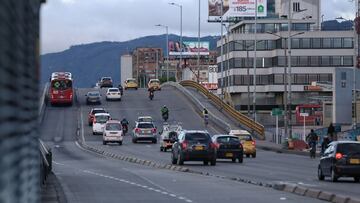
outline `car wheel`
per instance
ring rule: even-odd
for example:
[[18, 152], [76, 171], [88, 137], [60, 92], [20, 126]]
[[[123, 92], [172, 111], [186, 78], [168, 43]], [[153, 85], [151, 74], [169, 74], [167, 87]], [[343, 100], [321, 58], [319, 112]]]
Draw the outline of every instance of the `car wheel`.
[[325, 176], [324, 176], [321, 168], [319, 164], [318, 169], [318, 178], [320, 181], [324, 180]]
[[96, 133], [94, 132], [91, 134], [96, 135]]
[[203, 163], [204, 165], [208, 165], [208, 161], [206, 160], [207, 161], [203, 161]]
[[246, 157], [249, 158], [250, 156], [250, 154], [246, 154]]
[[163, 152], [164, 150], [164, 148], [162, 147], [160, 147], [160, 151]]
[[137, 141], [134, 137], [132, 140], [133, 143], [137, 143]]
[[180, 153], [179, 153], [177, 161], [178, 163], [178, 165], [183, 165], [184, 163], [183, 157], [182, 157]]
[[241, 163], [243, 163], [243, 156], [242, 156], [238, 158], [238, 162]]
[[331, 169], [331, 181], [333, 182], [337, 182], [338, 181], [338, 177], [335, 172], [334, 169]]
[[167, 148], [164, 148], [163, 151], [166, 152], [167, 152]]
[[151, 143], [156, 144], [157, 142], [157, 140], [155, 139], [151, 141], [153, 142]]
[[106, 141], [103, 141], [103, 145], [106, 145], [107, 144]]
[[253, 155], [252, 153], [252, 158], [256, 158], [256, 153], [254, 153]]
[[360, 177], [354, 177], [354, 182], [358, 183], [359, 181], [360, 183]]
[[216, 158], [213, 158], [210, 163], [212, 165], [210, 166], [215, 166], [216, 164]]
[[232, 158], [232, 162], [235, 163], [236, 162], [236, 158]]
[[92, 126], [92, 122], [88, 122], [88, 125], [91, 126]]
[[120, 140], [119, 145], [122, 145], [122, 141], [121, 142]]
[[172, 160], [172, 164], [176, 164], [177, 162], [177, 158], [176, 160], [173, 152], [171, 156]]

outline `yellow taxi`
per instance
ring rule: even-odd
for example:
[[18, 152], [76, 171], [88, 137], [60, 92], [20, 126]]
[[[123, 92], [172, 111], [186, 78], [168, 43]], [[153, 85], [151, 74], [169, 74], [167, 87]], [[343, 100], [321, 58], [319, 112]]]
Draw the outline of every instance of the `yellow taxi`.
[[244, 152], [244, 154], [247, 156], [245, 157], [250, 157], [250, 154], [254, 159], [256, 156], [256, 145], [255, 141], [252, 136], [248, 131], [244, 130], [231, 130], [229, 134], [231, 135], [235, 135], [235, 136], [239, 137], [240, 140], [243, 146]]
[[157, 79], [151, 79], [148, 83], [148, 89], [159, 90], [161, 90], [160, 81]]
[[125, 80], [125, 90], [128, 89], [136, 89], [136, 90], [138, 89], [138, 85], [136, 81], [137, 80], [133, 78], [129, 78]]

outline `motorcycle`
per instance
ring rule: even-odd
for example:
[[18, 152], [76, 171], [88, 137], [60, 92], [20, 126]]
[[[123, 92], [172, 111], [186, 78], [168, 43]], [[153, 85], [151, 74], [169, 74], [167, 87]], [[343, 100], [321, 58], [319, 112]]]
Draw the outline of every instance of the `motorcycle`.
[[126, 124], [122, 124], [123, 131], [124, 135], [128, 132], [128, 125]]
[[167, 121], [169, 116], [168, 113], [163, 113], [162, 116], [164, 121], [166, 122]]
[[149, 95], [149, 99], [152, 100], [153, 100], [154, 96], [154, 92], [150, 91]]
[[206, 113], [206, 115], [204, 115], [204, 123], [206, 127], [208, 124], [209, 117]]
[[118, 87], [118, 88], [122, 97], [123, 94], [123, 88], [120, 84]]

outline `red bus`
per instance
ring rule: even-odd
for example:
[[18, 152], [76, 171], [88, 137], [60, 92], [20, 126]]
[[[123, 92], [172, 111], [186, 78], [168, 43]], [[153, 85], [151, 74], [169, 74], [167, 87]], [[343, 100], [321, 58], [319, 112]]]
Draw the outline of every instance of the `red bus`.
[[296, 122], [299, 124], [303, 124], [304, 122], [304, 117], [299, 114], [303, 113], [307, 113], [309, 116], [305, 117], [305, 123], [308, 125], [321, 125], [321, 124], [323, 120], [323, 114], [322, 105], [316, 104], [305, 104], [301, 105], [298, 105], [296, 108], [296, 114], [295, 112], [296, 118]]
[[72, 105], [73, 101], [74, 90], [73, 89], [73, 83], [72, 74], [68, 72], [53, 72], [51, 76], [50, 82], [49, 93], [49, 97], [51, 105], [61, 104], [65, 104]]

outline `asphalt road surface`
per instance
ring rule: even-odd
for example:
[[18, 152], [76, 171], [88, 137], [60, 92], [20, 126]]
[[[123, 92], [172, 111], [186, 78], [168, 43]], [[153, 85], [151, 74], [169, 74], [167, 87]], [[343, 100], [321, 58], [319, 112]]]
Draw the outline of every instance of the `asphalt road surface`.
[[[280, 154], [273, 152], [258, 150], [256, 158], [245, 158], [243, 164], [235, 163], [225, 160], [219, 160], [216, 166], [203, 166], [201, 162], [185, 162], [185, 166], [189, 168], [203, 171], [218, 175], [233, 177], [239, 177], [269, 183], [282, 181], [319, 189], [360, 198], [359, 190], [360, 186], [351, 179], [342, 179], [337, 183], [326, 181], [321, 182], [317, 180], [317, 167], [319, 160], [313, 160], [304, 156], [285, 154]], [[129, 120], [130, 124], [129, 130], [131, 131], [136, 118], [141, 115], [148, 115], [153, 117], [158, 128], [161, 129], [163, 123], [161, 117], [160, 110], [163, 105], [168, 106], [170, 113], [170, 122], [181, 122], [184, 129], [195, 130], [193, 129], [204, 130], [205, 128], [202, 118], [195, 112], [192, 106], [181, 93], [170, 87], [168, 87], [156, 92], [153, 102], [148, 99], [148, 94], [146, 90], [133, 90], [125, 91], [122, 101], [116, 101], [108, 102], [104, 99], [101, 106], [105, 108], [109, 111], [113, 118], [121, 119], [125, 117]], [[124, 141], [122, 146], [114, 145], [102, 146], [102, 137], [98, 135], [94, 136], [91, 132], [91, 127], [87, 126], [87, 114], [93, 106], [86, 106], [84, 96], [89, 89], [79, 89], [78, 92], [81, 114], [83, 118], [82, 123], [84, 131], [84, 137], [88, 144], [111, 151], [118, 154], [131, 155], [144, 159], [153, 160], [162, 163], [170, 164], [170, 152], [165, 153], [159, 151], [159, 144], [143, 143], [133, 144], [128, 133]], [[215, 128], [209, 126], [205, 129], [211, 134], [220, 134]]]
[[[53, 170], [60, 181], [65, 193], [68, 202], [140, 202], [240, 202], [264, 202], [265, 197], [267, 202], [321, 202], [317, 200], [282, 192], [267, 188], [232, 181], [192, 174], [152, 168], [104, 157], [82, 149], [76, 142], [77, 123], [82, 120], [77, 106], [72, 107], [48, 107], [45, 114], [45, 118], [41, 128], [41, 137], [51, 146], [53, 154]], [[138, 92], [126, 94], [130, 100], [132, 94], [135, 101], [128, 103], [125, 98], [122, 102], [103, 103], [113, 115], [124, 116], [123, 111], [128, 111], [128, 115], [134, 112], [152, 112], [156, 114], [159, 110], [154, 101], [154, 106], [149, 105], [141, 108], [136, 106], [143, 104], [142, 93]], [[190, 119], [198, 119], [196, 114], [186, 115], [191, 111], [186, 104], [176, 110], [169, 104], [172, 113], [178, 111], [180, 115], [185, 116]], [[146, 144], [132, 145], [144, 153], [149, 152], [160, 154], [158, 148], [150, 147]], [[101, 140], [101, 136], [94, 136], [89, 134], [85, 136], [89, 142], [95, 144]], [[183, 124], [188, 128], [196, 128], [196, 122], [187, 122]], [[128, 139], [124, 146], [108, 146], [117, 150], [121, 147], [131, 147]], [[89, 107], [81, 106], [81, 112], [85, 115]], [[165, 152], [158, 158], [169, 156]], [[89, 131], [88, 125], [83, 128]], [[82, 122], [87, 125], [86, 119]], [[129, 105], [128, 107], [121, 105]]]

